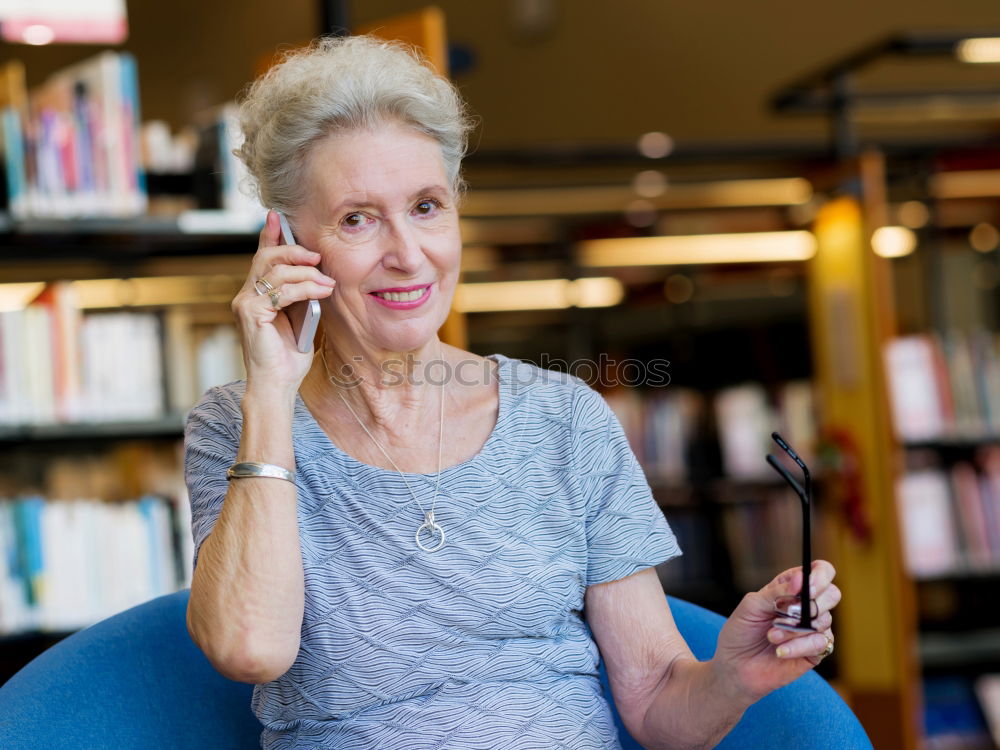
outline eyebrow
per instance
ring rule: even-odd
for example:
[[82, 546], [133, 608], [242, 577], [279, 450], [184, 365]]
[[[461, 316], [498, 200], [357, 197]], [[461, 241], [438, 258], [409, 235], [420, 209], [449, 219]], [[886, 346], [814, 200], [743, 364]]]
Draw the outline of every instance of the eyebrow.
[[[430, 184], [422, 187], [411, 193], [407, 198], [407, 202], [411, 202], [422, 196], [431, 195], [437, 197], [442, 196], [446, 196], [450, 193], [445, 187], [439, 184]], [[380, 204], [377, 200], [364, 200], [349, 198], [344, 200], [335, 206], [331, 212], [338, 213], [343, 210], [361, 208]]]

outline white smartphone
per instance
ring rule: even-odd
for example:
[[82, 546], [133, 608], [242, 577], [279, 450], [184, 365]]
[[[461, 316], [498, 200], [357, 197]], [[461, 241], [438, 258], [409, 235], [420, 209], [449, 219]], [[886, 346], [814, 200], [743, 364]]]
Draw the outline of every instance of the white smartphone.
[[[284, 310], [290, 321], [298, 352], [307, 353], [312, 350], [314, 340], [321, 314], [320, 304], [316, 299], [292, 303]], [[284, 245], [297, 245], [286, 217], [282, 212], [277, 211]]]

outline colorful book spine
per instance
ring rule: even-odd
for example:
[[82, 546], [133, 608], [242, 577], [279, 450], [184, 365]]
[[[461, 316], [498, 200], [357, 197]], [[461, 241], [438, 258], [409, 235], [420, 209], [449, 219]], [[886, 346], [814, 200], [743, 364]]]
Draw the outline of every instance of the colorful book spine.
[[897, 338], [888, 343], [884, 358], [895, 432], [900, 441], [914, 443], [953, 439], [978, 439], [1000, 435], [1000, 349], [996, 338], [983, 330], [971, 334], [917, 335]]
[[147, 496], [138, 501], [106, 502], [91, 500], [46, 500], [36, 497], [0, 501], [0, 635], [31, 629], [62, 631], [84, 627], [144, 601], [175, 591], [181, 584], [176, 573], [182, 569], [172, 539], [190, 530], [175, 528], [169, 499]]
[[[109, 51], [59, 71], [23, 97], [27, 103], [23, 109], [5, 106], [0, 89], [0, 110], [3, 114], [4, 150], [9, 211], [16, 217], [70, 218], [100, 216], [136, 216], [145, 213], [147, 206], [146, 186], [139, 147], [140, 109], [136, 60], [129, 54]], [[8, 78], [0, 68], [0, 88]]]

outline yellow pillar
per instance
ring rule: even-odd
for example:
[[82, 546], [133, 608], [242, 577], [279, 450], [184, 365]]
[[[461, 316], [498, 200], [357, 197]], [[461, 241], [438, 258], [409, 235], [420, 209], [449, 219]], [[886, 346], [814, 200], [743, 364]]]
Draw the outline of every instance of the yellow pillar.
[[916, 652], [916, 621], [913, 584], [903, 569], [894, 493], [897, 451], [891, 429], [882, 357], [884, 340], [895, 328], [886, 262], [872, 252], [861, 202], [851, 197], [840, 197], [826, 204], [819, 212], [814, 226], [818, 247], [809, 269], [810, 321], [823, 437], [839, 446], [856, 464], [856, 473], [832, 477], [824, 486], [823, 518], [844, 598], [835, 612], [838, 670], [846, 696], [877, 748], [913, 750], [919, 746], [919, 671]]

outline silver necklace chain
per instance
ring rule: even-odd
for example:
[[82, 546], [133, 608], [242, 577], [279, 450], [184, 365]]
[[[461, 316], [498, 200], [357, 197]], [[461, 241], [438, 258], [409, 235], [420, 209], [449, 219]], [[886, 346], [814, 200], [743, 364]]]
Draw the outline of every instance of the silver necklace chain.
[[[329, 381], [337, 388], [337, 392], [343, 402], [365, 432], [394, 468], [403, 480], [414, 501], [423, 513], [424, 521], [415, 533], [415, 541], [418, 547], [427, 552], [433, 552], [442, 548], [445, 543], [445, 533], [443, 528], [436, 522], [434, 512], [440, 482], [443, 435], [443, 419], [444, 391], [442, 387], [440, 401], [438, 467], [434, 494], [430, 511], [426, 511], [413, 491], [406, 477], [357, 415], [341, 391], [329, 369], [325, 355], [325, 340], [321, 349], [321, 358]], [[425, 531], [430, 533], [432, 544], [426, 545], [420, 540]], [[441, 359], [441, 351], [439, 342], [439, 359]], [[432, 543], [435, 537], [439, 537], [436, 543]]]

